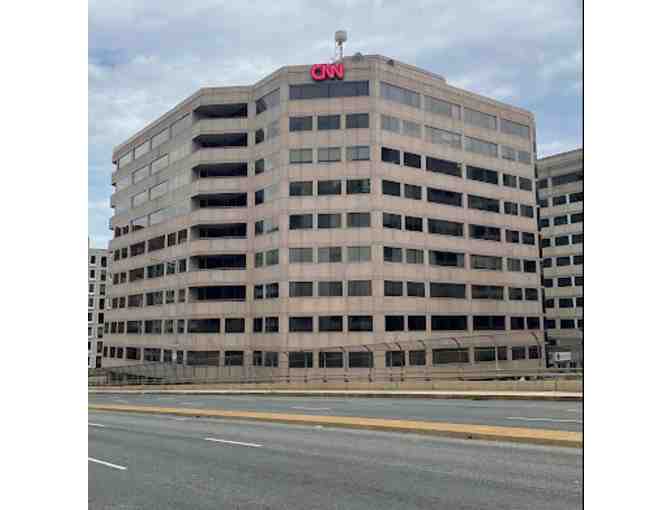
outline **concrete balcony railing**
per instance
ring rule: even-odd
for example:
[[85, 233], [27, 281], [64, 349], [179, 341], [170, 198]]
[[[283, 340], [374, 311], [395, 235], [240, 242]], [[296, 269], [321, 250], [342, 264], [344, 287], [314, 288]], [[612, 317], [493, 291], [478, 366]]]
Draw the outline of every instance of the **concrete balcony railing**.
[[202, 134], [213, 134], [231, 132], [248, 132], [248, 119], [246, 118], [205, 118], [197, 121], [192, 128], [192, 134], [194, 138]]

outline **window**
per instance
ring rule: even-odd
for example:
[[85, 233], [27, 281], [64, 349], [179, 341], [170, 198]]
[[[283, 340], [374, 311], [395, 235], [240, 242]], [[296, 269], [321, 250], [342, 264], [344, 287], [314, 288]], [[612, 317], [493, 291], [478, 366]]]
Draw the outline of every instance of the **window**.
[[295, 351], [288, 353], [288, 364], [289, 368], [313, 368], [313, 353], [306, 351]]
[[318, 284], [318, 296], [323, 297], [339, 297], [343, 296], [343, 285], [341, 281], [319, 281]]
[[313, 248], [289, 248], [289, 264], [300, 264], [313, 263]]
[[447, 267], [464, 267], [464, 254], [455, 252], [441, 251], [429, 250], [429, 264], [431, 265]]
[[499, 213], [500, 211], [499, 200], [473, 195], [468, 195], [468, 207], [471, 209], [481, 210], [483, 211]]
[[504, 213], [510, 215], [518, 215], [518, 205], [519, 204], [506, 201], [504, 203]]
[[[341, 247], [319, 247], [318, 250], [318, 263], [338, 263], [342, 262], [342, 251]], [[311, 251], [312, 254], [312, 248]]]
[[509, 300], [512, 301], [522, 301], [523, 299], [523, 290], [522, 288], [514, 287], [509, 287], [508, 291], [509, 295]]
[[506, 242], [513, 243], [519, 243], [520, 241], [520, 232], [518, 231], [510, 230], [506, 230]]
[[476, 126], [494, 130], [497, 128], [496, 116], [485, 113], [466, 107], [464, 107], [464, 123], [471, 124]]
[[340, 195], [342, 186], [340, 180], [323, 180], [318, 182], [318, 196], [327, 195]]
[[366, 352], [352, 351], [348, 353], [349, 368], [372, 368], [374, 364], [373, 352]]
[[348, 179], [346, 182], [346, 190], [347, 194], [367, 194], [371, 193], [371, 188], [370, 179], [366, 178], [367, 179]]
[[313, 229], [313, 214], [299, 214], [297, 215], [290, 215], [289, 220], [289, 230], [306, 229]]
[[401, 215], [383, 212], [383, 227], [397, 229], [402, 230], [402, 224]]
[[469, 363], [469, 351], [465, 348], [443, 348], [441, 349], [433, 349], [432, 352], [433, 364], [437, 365], [455, 363]]
[[348, 262], [367, 262], [371, 261], [371, 246], [354, 246], [347, 248]]
[[575, 213], [570, 215], [570, 221], [572, 224], [577, 223], [583, 222], [583, 213]]
[[426, 170], [428, 171], [461, 177], [462, 177], [462, 173], [460, 164], [456, 162], [441, 159], [427, 156], [426, 159]]
[[[574, 265], [582, 265], [583, 263], [583, 255], [575, 255], [573, 261]], [[101, 285], [101, 294], [103, 294], [104, 286]]]
[[577, 286], [583, 286], [584, 284], [584, 277], [582, 276], [575, 276], [574, 279], [574, 285]]
[[404, 152], [403, 166], [406, 166], [420, 169], [422, 165], [421, 164], [422, 158], [420, 155], [408, 152]]
[[420, 95], [416, 92], [380, 81], [380, 89], [381, 97], [385, 99], [416, 108], [420, 108]]
[[435, 188], [427, 187], [427, 201], [437, 203], [459, 207], [462, 207], [462, 194], [457, 192]]
[[220, 319], [216, 318], [212, 318], [210, 319], [189, 319], [187, 329], [188, 333], [220, 333]]
[[550, 218], [541, 218], [539, 221], [539, 227], [542, 228], [546, 228], [550, 226], [549, 219]]
[[472, 299], [495, 300], [504, 300], [504, 287], [500, 286], [486, 285], [471, 285], [471, 295]]
[[456, 104], [446, 101], [434, 98], [430, 96], [425, 96], [424, 106], [426, 111], [437, 114], [457, 119], [460, 119], [460, 106]]
[[329, 352], [319, 351], [319, 368], [343, 368], [343, 352]]
[[313, 185], [312, 181], [297, 181], [289, 183], [289, 196], [312, 196], [313, 192]]
[[422, 137], [422, 129], [420, 124], [411, 121], [403, 120], [402, 123], [402, 131], [403, 135], [411, 137], [418, 138], [418, 139]]
[[[405, 351], [385, 351], [385, 359], [386, 367], [401, 367], [405, 365]], [[403, 316], [402, 319], [403, 322]]]
[[532, 182], [529, 178], [520, 177], [519, 179], [520, 185], [520, 189], [528, 191], [532, 191]]
[[401, 124], [400, 119], [390, 116], [381, 113], [381, 129], [384, 130], [399, 133], [401, 132]]
[[313, 153], [312, 149], [308, 148], [309, 149], [290, 149], [289, 154], [289, 164], [304, 164], [313, 162]]
[[572, 242], [572, 244], [582, 244], [583, 242], [583, 234], [574, 234], [571, 236]]
[[406, 263], [411, 264], [424, 264], [424, 250], [420, 249], [415, 249], [407, 248], [406, 251]]
[[296, 100], [323, 99], [329, 98], [344, 97], [369, 96], [369, 81], [322, 81], [324, 82], [296, 85], [290, 85], [289, 90], [289, 100]]
[[461, 223], [438, 219], [428, 218], [427, 222], [428, 226], [428, 232], [434, 234], [446, 235], [450, 236], [463, 237], [463, 224]]
[[257, 252], [259, 253], [255, 253], [254, 266], [256, 268], [263, 267], [264, 263], [263, 252]]
[[329, 130], [340, 129], [340, 115], [318, 115], [318, 122], [317, 126], [318, 130]]
[[576, 182], [583, 181], [583, 171], [578, 171], [580, 172], [576, 172], [559, 176], [552, 177], [551, 181], [553, 186], [558, 186], [570, 183]]
[[218, 194], [202, 195], [197, 198], [200, 208], [217, 207], [247, 207], [247, 193], [220, 193]]
[[397, 196], [401, 196], [401, 184], [393, 181], [383, 180], [382, 183], [382, 193], [386, 195]]
[[527, 260], [523, 261], [523, 268], [524, 272], [531, 273], [536, 273], [536, 261], [532, 260]]
[[165, 237], [166, 236], [162, 235], [148, 240], [147, 245], [147, 251], [149, 252], [163, 249], [165, 246]]
[[487, 156], [493, 157], [497, 158], [497, 144], [492, 143], [474, 138], [469, 137], [465, 136], [465, 150], [471, 152]]
[[501, 157], [504, 159], [512, 161], [516, 161], [516, 150], [513, 148], [506, 146], [502, 145], [501, 148]]
[[560, 236], [555, 238], [555, 246], [562, 246], [569, 245], [569, 236]]
[[350, 228], [366, 228], [370, 227], [370, 213], [366, 212], [354, 212], [350, 213], [347, 213], [347, 226]]
[[[426, 317], [422, 315], [409, 315], [407, 319], [408, 327], [408, 331], [426, 331], [427, 325]], [[423, 353], [425, 351], [417, 351]], [[424, 365], [424, 360], [422, 364]]]
[[570, 277], [559, 277], [557, 281], [557, 286], [560, 287], [567, 287], [572, 286], [572, 278]]
[[318, 319], [318, 330], [321, 332], [343, 332], [343, 316], [320, 316]]
[[132, 177], [133, 184], [135, 184], [141, 181], [149, 176], [149, 166], [146, 166], [142, 168], [133, 172]]
[[409, 216], [404, 217], [405, 226], [405, 230], [423, 232], [423, 218], [419, 217]]
[[273, 249], [275, 250], [270, 250], [265, 253], [266, 265], [267, 266], [277, 265], [279, 262], [279, 250], [277, 249]]
[[572, 308], [574, 307], [574, 303], [572, 298], [560, 298], [558, 301], [559, 305], [559, 308]]
[[278, 365], [279, 357], [278, 352], [265, 352], [264, 355], [264, 366], [267, 367], [277, 367]]
[[384, 296], [395, 297], [403, 296], [403, 281], [393, 281], [385, 280], [384, 283]]
[[337, 162], [341, 161], [341, 147], [327, 147], [325, 148], [318, 148], [318, 162]]
[[539, 199], [538, 202], [539, 207], [544, 208], [548, 207], [548, 199]]
[[471, 166], [467, 166], [467, 179], [498, 185], [498, 172], [490, 170], [483, 168]]
[[[263, 318], [259, 317], [255, 317], [254, 319], [253, 317], [253, 333], [259, 333], [263, 332]], [[259, 366], [260, 364], [261, 363], [257, 363], [257, 353], [261, 354], [261, 352], [259, 351], [254, 351], [253, 360], [253, 366]]]
[[[265, 320], [265, 332], [268, 333], [275, 333], [279, 332], [279, 321], [278, 317], [266, 317]], [[273, 366], [277, 366], [277, 363]]]
[[538, 289], [534, 288], [526, 288], [525, 291], [525, 300], [528, 301], [538, 301], [539, 299], [539, 293]]
[[583, 200], [583, 192], [576, 192], [578, 193], [573, 193], [569, 195], [569, 202], [571, 203], [582, 202]]
[[280, 104], [280, 89], [276, 89], [255, 101], [256, 110], [256, 114], [259, 115], [265, 111], [274, 108]]
[[289, 132], [302, 131], [312, 131], [312, 116], [303, 116], [301, 117], [289, 117]]
[[402, 249], [400, 248], [388, 247], [384, 247], [384, 262], [394, 262], [399, 263], [403, 262], [402, 257]]
[[422, 200], [422, 188], [423, 187], [409, 184], [404, 184], [404, 197], [410, 199], [418, 200]]
[[255, 171], [255, 175], [258, 175], [264, 173], [265, 169], [265, 161], [263, 158], [255, 161], [255, 166], [254, 164]]
[[530, 133], [530, 128], [526, 125], [515, 122], [501, 118], [500, 121], [500, 126], [501, 132], [512, 135], [527, 139], [529, 139]]
[[502, 257], [479, 255], [471, 254], [471, 269], [479, 269], [501, 271], [502, 269]]
[[348, 291], [348, 296], [351, 297], [372, 296], [372, 285], [370, 280], [350, 280], [347, 285]]
[[169, 140], [170, 136], [169, 128], [167, 128], [152, 137], [151, 142], [151, 148], [155, 148]]
[[346, 114], [346, 129], [361, 128], [369, 128], [369, 113], [354, 113], [352, 114]]
[[351, 146], [346, 148], [346, 159], [349, 161], [359, 161], [370, 160], [370, 150], [369, 146]]
[[470, 224], [469, 226], [470, 238], [475, 239], [485, 240], [492, 241], [501, 241], [501, 229], [496, 227], [492, 227], [479, 225]]
[[523, 204], [520, 204], [520, 208], [521, 216], [532, 218], [534, 218], [534, 207], [532, 206], [527, 205]]
[[559, 195], [561, 196], [556, 196], [552, 198], [552, 202], [554, 206], [561, 205], [563, 205], [567, 203], [567, 196], [565, 195]]
[[400, 151], [398, 150], [385, 147], [381, 147], [381, 161], [400, 165]]
[[313, 332], [313, 317], [289, 317], [289, 332]]
[[567, 256], [562, 256], [564, 257], [557, 257], [556, 260], [556, 266], [560, 267], [567, 266], [571, 265], [571, 257]]
[[560, 328], [563, 329], [573, 329], [575, 328], [575, 324], [573, 319], [562, 319], [560, 322]]
[[265, 140], [265, 133], [263, 128], [260, 128], [255, 131], [255, 144], [260, 144], [264, 142]]
[[[466, 299], [466, 285], [462, 284], [445, 283], [435, 282], [430, 282], [430, 298], [445, 298]], [[424, 289], [424, 283], [423, 285], [423, 291]]]
[[359, 331], [373, 331], [373, 316], [353, 315], [348, 317], [348, 331], [352, 332]]
[[474, 362], [494, 362], [496, 359], [496, 352], [495, 347], [474, 347]]
[[522, 243], [527, 245], [531, 245], [534, 246], [536, 241], [536, 237], [534, 233], [524, 232], [522, 232]]
[[395, 316], [385, 315], [385, 331], [404, 331], [404, 315], [393, 315]]
[[426, 140], [431, 143], [445, 145], [455, 148], [461, 149], [462, 145], [462, 136], [458, 133], [457, 133], [425, 125], [426, 136]]
[[487, 316], [475, 315], [473, 318], [473, 326], [475, 331], [484, 330], [505, 330], [505, 316]]

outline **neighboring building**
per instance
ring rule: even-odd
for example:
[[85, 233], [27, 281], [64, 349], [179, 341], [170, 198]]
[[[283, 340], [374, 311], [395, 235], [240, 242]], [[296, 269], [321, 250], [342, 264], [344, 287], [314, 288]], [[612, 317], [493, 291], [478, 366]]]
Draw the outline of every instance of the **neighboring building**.
[[[382, 56], [345, 57], [343, 75], [330, 80], [323, 67], [285, 66], [253, 85], [201, 89], [114, 150], [112, 241], [110, 308], [106, 313], [104, 366], [159, 361], [193, 364], [296, 367], [432, 366], [438, 364], [453, 368], [536, 367], [544, 364], [541, 297], [534, 183], [535, 123], [530, 112], [447, 85], [442, 77]], [[389, 352], [368, 353], [366, 347], [387, 342]]]
[[108, 262], [108, 251], [104, 249], [98, 249], [92, 248], [89, 243], [88, 255], [89, 259], [88, 268], [89, 273], [88, 278], [88, 364], [89, 368], [102, 367], [102, 359], [104, 351], [103, 346], [103, 333], [106, 288], [108, 284], [107, 280]]
[[578, 149], [537, 160], [537, 182], [543, 275], [545, 322], [549, 366], [582, 367], [583, 361], [583, 149]]

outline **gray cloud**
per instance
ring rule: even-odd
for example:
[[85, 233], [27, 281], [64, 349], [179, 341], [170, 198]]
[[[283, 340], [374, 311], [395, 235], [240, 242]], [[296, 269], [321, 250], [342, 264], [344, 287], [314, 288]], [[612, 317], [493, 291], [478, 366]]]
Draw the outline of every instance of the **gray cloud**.
[[283, 65], [325, 61], [333, 53], [332, 32], [343, 27], [350, 33], [346, 52], [381, 53], [446, 76], [447, 82], [530, 109], [536, 114], [540, 155], [557, 147], [570, 148], [581, 144], [582, 80], [581, 4], [563, 1], [483, 0], [469, 2], [378, 0], [369, 2], [350, 0], [313, 2], [300, 0], [231, 2], [222, 0], [176, 1], [125, 1], [89, 0], [89, 231], [101, 243], [110, 237], [106, 222], [112, 210], [99, 204], [109, 202], [112, 148], [201, 87], [253, 83]]

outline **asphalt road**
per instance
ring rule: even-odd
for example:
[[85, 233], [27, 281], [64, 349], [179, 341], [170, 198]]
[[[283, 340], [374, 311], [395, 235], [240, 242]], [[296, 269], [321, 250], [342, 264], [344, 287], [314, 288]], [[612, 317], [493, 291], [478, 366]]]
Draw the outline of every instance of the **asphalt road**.
[[402, 434], [260, 423], [100, 412], [91, 411], [89, 417], [89, 509], [293, 509], [411, 509], [530, 510], [575, 509], [581, 508], [582, 456], [577, 449], [494, 443]]
[[477, 401], [461, 400], [370, 398], [302, 397], [285, 397], [206, 395], [111, 395], [89, 394], [89, 403], [99, 403], [191, 408], [196, 409], [213, 409], [319, 415], [349, 416], [446, 422], [576, 431], [582, 431], [582, 402], [482, 400]]

